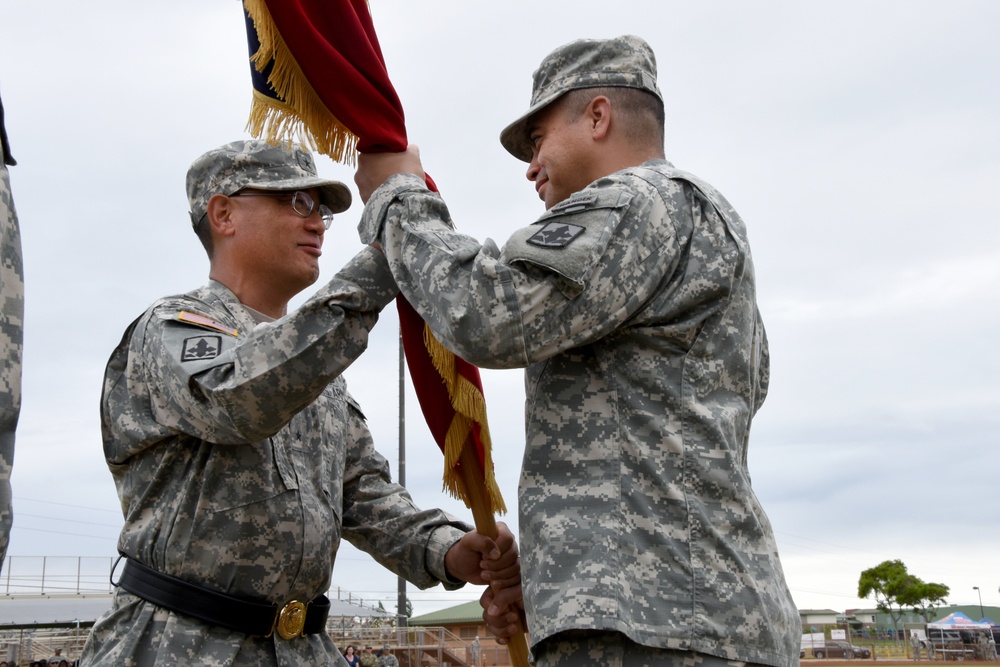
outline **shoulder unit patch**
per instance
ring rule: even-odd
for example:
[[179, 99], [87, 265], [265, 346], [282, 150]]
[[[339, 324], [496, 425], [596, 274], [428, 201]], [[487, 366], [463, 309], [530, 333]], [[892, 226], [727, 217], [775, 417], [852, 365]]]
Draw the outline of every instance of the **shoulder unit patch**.
[[221, 336], [215, 335], [202, 335], [187, 338], [183, 341], [181, 355], [181, 362], [192, 361], [201, 361], [211, 359], [219, 356], [222, 348], [222, 341]]
[[581, 226], [560, 222], [553, 221], [548, 223], [540, 230], [526, 240], [530, 244], [537, 246], [548, 248], [560, 248], [565, 247], [582, 234], [586, 228]]

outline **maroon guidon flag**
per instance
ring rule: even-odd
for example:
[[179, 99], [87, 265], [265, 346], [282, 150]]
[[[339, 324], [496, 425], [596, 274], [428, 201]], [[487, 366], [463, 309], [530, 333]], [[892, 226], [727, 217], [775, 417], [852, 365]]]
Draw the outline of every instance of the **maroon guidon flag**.
[[[250, 133], [275, 144], [299, 143], [339, 162], [354, 164], [356, 152], [404, 151], [408, 145], [402, 106], [387, 73], [366, 0], [244, 0], [253, 87], [253, 100], [248, 127]], [[445, 459], [444, 486], [472, 510], [478, 532], [496, 537], [495, 513], [507, 511], [494, 477], [485, 401], [478, 369], [444, 348], [401, 294], [397, 299], [404, 353], [425, 420]], [[522, 634], [517, 634], [508, 645], [514, 666], [527, 666], [527, 647]], [[429, 177], [428, 187], [437, 190]]]

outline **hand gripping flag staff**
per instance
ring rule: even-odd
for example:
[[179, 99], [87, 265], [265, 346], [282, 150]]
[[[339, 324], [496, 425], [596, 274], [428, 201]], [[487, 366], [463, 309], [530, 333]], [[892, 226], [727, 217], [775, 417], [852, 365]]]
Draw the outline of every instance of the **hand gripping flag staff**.
[[[390, 82], [366, 0], [244, 0], [253, 87], [253, 100], [248, 128], [252, 134], [275, 144], [297, 141], [340, 162], [354, 163], [355, 152], [403, 151], [407, 145], [403, 108]], [[485, 401], [478, 369], [445, 349], [401, 294], [397, 299], [404, 353], [425, 420], [445, 459], [444, 487], [471, 509], [478, 532], [494, 538], [498, 535], [494, 514], [507, 511], [494, 477]], [[514, 666], [528, 666], [528, 652], [523, 633], [517, 633], [507, 646]], [[428, 176], [428, 187], [437, 190]]]

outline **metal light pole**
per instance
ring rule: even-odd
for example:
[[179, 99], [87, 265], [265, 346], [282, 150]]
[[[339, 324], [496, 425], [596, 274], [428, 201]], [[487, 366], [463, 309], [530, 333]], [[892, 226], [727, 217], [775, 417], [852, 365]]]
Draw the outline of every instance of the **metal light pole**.
[[[399, 444], [398, 483], [405, 487], [405, 359], [402, 334], [402, 329], [400, 329], [399, 342], [399, 377], [398, 416]], [[397, 628], [406, 628], [408, 624], [406, 613], [406, 580], [400, 575], [397, 582]]]
[[974, 585], [973, 589], [976, 590], [979, 598], [980, 614], [980, 620], [985, 618], [984, 610], [982, 602], [980, 587]]

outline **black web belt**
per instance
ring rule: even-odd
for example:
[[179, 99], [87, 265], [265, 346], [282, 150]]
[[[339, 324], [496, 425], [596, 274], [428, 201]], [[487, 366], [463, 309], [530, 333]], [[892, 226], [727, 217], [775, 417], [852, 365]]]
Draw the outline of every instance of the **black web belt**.
[[274, 633], [287, 640], [305, 634], [316, 634], [324, 631], [331, 604], [324, 594], [307, 603], [292, 600], [283, 606], [233, 596], [208, 589], [160, 572], [131, 559], [127, 559], [117, 586], [153, 604], [178, 613], [193, 617], [207, 623], [249, 635], [269, 637]]

